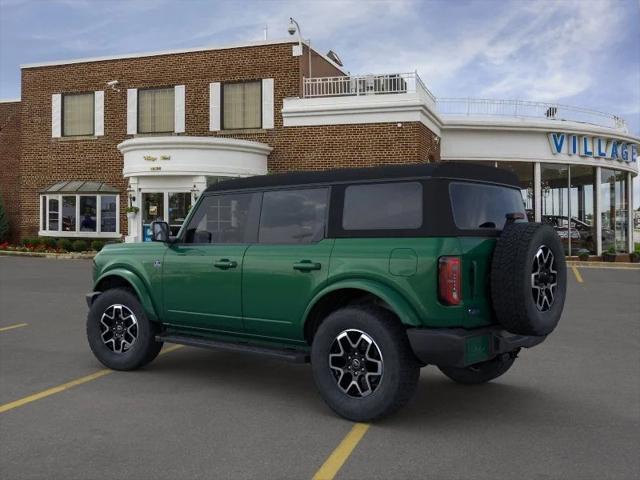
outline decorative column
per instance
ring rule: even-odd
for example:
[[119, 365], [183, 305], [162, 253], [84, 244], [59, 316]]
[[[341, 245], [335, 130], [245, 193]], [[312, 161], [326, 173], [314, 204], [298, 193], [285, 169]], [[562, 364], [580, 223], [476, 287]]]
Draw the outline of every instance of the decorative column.
[[594, 193], [595, 193], [594, 197], [595, 203], [594, 221], [596, 238], [596, 254], [601, 257], [602, 254], [602, 230], [601, 207], [602, 203], [600, 193], [601, 195], [600, 183], [601, 185], [601, 167], [596, 167], [595, 178]]
[[634, 216], [633, 201], [634, 197], [633, 192], [633, 177], [631, 173], [627, 173], [627, 181], [628, 189], [627, 187], [628, 197], [627, 201], [628, 231], [628, 252], [630, 253], [634, 252]]
[[138, 185], [138, 177], [130, 177], [129, 182], [129, 189], [128, 193], [129, 197], [127, 200], [129, 206], [138, 208], [138, 212], [127, 212], [127, 230], [128, 234], [125, 238], [125, 243], [141, 242], [139, 223], [140, 225], [141, 212], [139, 211], [141, 204], [141, 200]]

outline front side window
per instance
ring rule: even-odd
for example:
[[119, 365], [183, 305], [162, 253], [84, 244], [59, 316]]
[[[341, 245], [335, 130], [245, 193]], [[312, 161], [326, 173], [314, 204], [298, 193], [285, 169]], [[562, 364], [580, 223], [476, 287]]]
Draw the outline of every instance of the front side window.
[[200, 244], [251, 243], [255, 242], [260, 205], [260, 194], [246, 193], [248, 194], [231, 194], [211, 195], [203, 198], [189, 222], [184, 232], [184, 243], [193, 244]]
[[138, 90], [138, 133], [166, 133], [174, 131], [174, 126], [175, 90], [172, 88], [148, 89]]
[[453, 215], [456, 226], [462, 230], [471, 230], [486, 229], [501, 230], [504, 226], [507, 219], [506, 215], [510, 213], [521, 213], [525, 220], [526, 216], [523, 199], [518, 189], [492, 185], [456, 182], [452, 182], [449, 187]]
[[348, 186], [345, 191], [343, 218], [343, 230], [363, 230], [416, 229], [421, 228], [423, 221], [423, 206], [422, 185], [417, 182], [399, 182], [395, 183], [368, 184]]
[[94, 134], [94, 111], [95, 105], [93, 92], [89, 93], [69, 94], [63, 94], [62, 119], [62, 136], [90, 136]]
[[48, 205], [48, 230], [53, 230], [57, 231], [59, 228], [59, 201], [58, 196], [54, 198], [49, 198]]
[[328, 188], [316, 188], [314, 189], [272, 191], [264, 193], [260, 219], [259, 242], [264, 243], [283, 243], [292, 244], [309, 243], [321, 240], [324, 235], [327, 206]]
[[232, 83], [223, 85], [223, 129], [258, 129], [262, 127], [261, 116], [261, 94], [262, 90], [260, 81], [254, 82]]

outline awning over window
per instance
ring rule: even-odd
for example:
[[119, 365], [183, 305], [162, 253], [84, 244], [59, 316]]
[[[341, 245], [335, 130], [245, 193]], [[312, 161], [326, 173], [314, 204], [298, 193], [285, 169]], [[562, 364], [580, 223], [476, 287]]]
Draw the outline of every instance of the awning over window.
[[120, 190], [103, 182], [91, 181], [85, 181], [74, 180], [70, 181], [65, 181], [56, 183], [41, 191], [42, 194], [52, 193], [61, 194], [70, 193], [74, 194], [103, 193], [107, 194], [110, 193], [116, 194], [120, 193]]

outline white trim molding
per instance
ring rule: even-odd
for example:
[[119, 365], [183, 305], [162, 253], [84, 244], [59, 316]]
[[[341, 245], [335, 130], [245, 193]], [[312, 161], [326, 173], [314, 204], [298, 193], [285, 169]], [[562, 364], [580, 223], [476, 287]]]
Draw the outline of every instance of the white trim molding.
[[246, 176], [267, 174], [267, 158], [272, 149], [269, 145], [257, 142], [224, 137], [160, 136], [140, 137], [127, 140], [119, 144], [118, 148], [124, 157], [123, 174], [125, 178], [141, 176]]
[[437, 135], [441, 134], [442, 123], [419, 90], [415, 93], [405, 93], [389, 95], [371, 95], [339, 97], [325, 97], [303, 98], [292, 97], [284, 99], [282, 111], [284, 127], [304, 126], [380, 123], [421, 122]]

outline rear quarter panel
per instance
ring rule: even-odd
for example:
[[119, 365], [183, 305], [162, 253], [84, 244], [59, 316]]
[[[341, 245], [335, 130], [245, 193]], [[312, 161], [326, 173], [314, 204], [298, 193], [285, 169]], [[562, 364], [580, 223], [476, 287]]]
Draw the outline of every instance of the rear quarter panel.
[[[401, 297], [412, 311], [407, 314], [396, 312], [405, 324], [434, 328], [441, 327], [462, 327], [471, 328], [490, 324], [492, 320], [487, 295], [488, 264], [495, 240], [477, 238], [431, 237], [427, 238], [368, 238], [336, 239], [331, 258], [328, 285], [344, 282], [356, 285], [359, 280], [365, 290], [367, 285], [379, 285]], [[438, 301], [438, 258], [445, 255], [462, 255], [462, 277], [463, 303], [457, 306], [445, 306]], [[413, 325], [416, 318], [420, 325]]]

